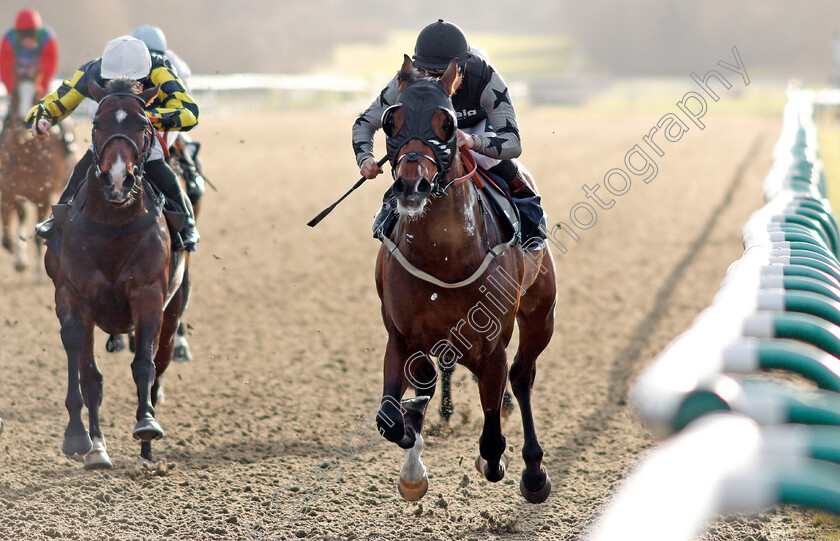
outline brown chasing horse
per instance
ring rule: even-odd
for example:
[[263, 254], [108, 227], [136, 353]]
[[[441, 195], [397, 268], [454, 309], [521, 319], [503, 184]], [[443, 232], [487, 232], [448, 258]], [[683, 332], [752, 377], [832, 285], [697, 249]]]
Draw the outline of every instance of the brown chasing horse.
[[[543, 452], [536, 435], [531, 406], [531, 393], [536, 371], [536, 360], [552, 337], [556, 296], [555, 271], [548, 248], [526, 253], [510, 239], [465, 166], [467, 156], [456, 148], [456, 121], [450, 98], [461, 82], [454, 60], [439, 80], [420, 77], [407, 56], [398, 77], [401, 90], [399, 102], [387, 111], [382, 120], [394, 177], [393, 189], [401, 219], [390, 239], [384, 239], [376, 262], [376, 281], [384, 322], [389, 336], [384, 359], [384, 387], [377, 422], [383, 436], [407, 451], [397, 488], [408, 501], [422, 498], [428, 487], [428, 477], [419, 456], [424, 444], [421, 434], [425, 406], [434, 393], [437, 376], [433, 356], [443, 365], [462, 364], [476, 376], [485, 419], [475, 467], [492, 483], [503, 479], [507, 464], [506, 441], [501, 429], [500, 411], [508, 373], [505, 350], [511, 338], [515, 320], [519, 325], [520, 345], [509, 373], [512, 390], [520, 406], [524, 432], [523, 456], [525, 465], [519, 488], [529, 502], [540, 503], [548, 497], [552, 483], [541, 464]], [[415, 389], [417, 398], [400, 401], [410, 383]]]
[[[110, 334], [135, 332], [137, 349], [131, 367], [137, 390], [138, 405], [133, 436], [141, 442], [141, 461], [152, 461], [151, 441], [162, 437], [164, 432], [154, 417], [159, 379], [171, 360], [175, 334], [189, 294], [188, 253], [172, 251], [170, 235], [159, 201], [143, 177], [143, 166], [151, 147], [152, 128], [144, 109], [157, 95], [159, 87], [142, 91], [136, 81], [119, 78], [110, 81], [104, 90], [92, 81], [89, 90], [100, 105], [93, 122], [92, 141], [95, 161], [67, 213], [56, 212], [57, 225], [61, 225], [60, 255], [49, 249], [46, 255], [46, 268], [55, 285], [56, 312], [61, 324], [61, 338], [68, 357], [68, 390], [65, 404], [70, 415], [61, 450], [68, 455], [84, 454], [86, 469], [111, 467], [99, 421], [99, 408], [102, 398], [102, 375], [97, 369], [93, 353], [93, 331], [95, 325]], [[81, 414], [83, 403], [89, 411], [89, 433], [85, 429]]]
[[[23, 123], [25, 116], [39, 98], [36, 83], [37, 74], [29, 70], [15, 70], [15, 88], [10, 98], [7, 116], [3, 122], [3, 129], [0, 138], [0, 220], [2, 224], [2, 246], [15, 255], [14, 265], [17, 271], [24, 271], [28, 264], [26, 236], [23, 232], [25, 217], [24, 199], [28, 199], [37, 206], [37, 221], [43, 221], [49, 213], [52, 195], [62, 187], [72, 166], [73, 157], [67, 154], [65, 143], [56, 129], [47, 140], [36, 140], [30, 136]], [[40, 242], [36, 242], [38, 257], [36, 272], [40, 282], [42, 249]], [[18, 219], [16, 239], [12, 241], [12, 215], [16, 212]]]

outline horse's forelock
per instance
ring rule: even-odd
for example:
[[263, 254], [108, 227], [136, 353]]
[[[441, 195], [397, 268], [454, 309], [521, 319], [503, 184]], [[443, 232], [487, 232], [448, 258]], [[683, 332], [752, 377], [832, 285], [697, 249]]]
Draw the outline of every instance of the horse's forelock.
[[117, 77], [107, 82], [105, 88], [106, 94], [119, 93], [139, 94], [142, 90], [142, 87], [138, 81], [127, 77]]

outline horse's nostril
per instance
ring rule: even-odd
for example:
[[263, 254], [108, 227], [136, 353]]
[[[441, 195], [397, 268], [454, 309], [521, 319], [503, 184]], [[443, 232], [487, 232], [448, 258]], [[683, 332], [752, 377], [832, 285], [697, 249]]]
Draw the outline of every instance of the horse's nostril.
[[406, 194], [407, 184], [401, 176], [394, 183], [393, 190], [394, 194], [398, 196]]
[[416, 191], [418, 195], [425, 196], [431, 193], [431, 183], [423, 177], [417, 184]]

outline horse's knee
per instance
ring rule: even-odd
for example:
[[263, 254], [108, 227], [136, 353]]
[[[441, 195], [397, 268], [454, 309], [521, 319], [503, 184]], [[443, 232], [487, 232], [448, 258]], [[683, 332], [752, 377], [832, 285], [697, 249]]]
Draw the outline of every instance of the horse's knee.
[[504, 453], [506, 446], [506, 439], [504, 435], [500, 433], [497, 435], [484, 433], [479, 440], [479, 448], [480, 456], [489, 462], [492, 461], [498, 461]]
[[64, 346], [67, 351], [77, 351], [81, 349], [84, 339], [84, 331], [80, 323], [74, 319], [70, 319], [62, 324], [60, 332], [61, 339]]
[[402, 441], [405, 435], [405, 423], [402, 409], [397, 401], [389, 397], [385, 397], [380, 404], [380, 409], [376, 417], [378, 429], [381, 435], [391, 442], [398, 443]]

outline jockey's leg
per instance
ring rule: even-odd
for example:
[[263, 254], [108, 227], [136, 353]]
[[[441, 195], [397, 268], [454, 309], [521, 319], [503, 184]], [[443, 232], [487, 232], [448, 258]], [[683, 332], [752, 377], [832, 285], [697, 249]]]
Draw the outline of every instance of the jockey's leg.
[[383, 203], [381, 208], [375, 216], [373, 226], [374, 238], [379, 238], [380, 234], [389, 238], [398, 217], [396, 211], [396, 200], [392, 188], [388, 188], [383, 197]]
[[187, 215], [185, 223], [181, 233], [185, 247], [188, 251], [193, 251], [200, 237], [195, 226], [194, 212], [190, 201], [180, 184], [174, 172], [162, 158], [145, 162], [144, 169], [148, 179], [152, 182], [168, 197], [181, 205]]
[[511, 194], [513, 203], [519, 207], [522, 224], [522, 243], [525, 250], [539, 250], [543, 248], [547, 225], [544, 211], [540, 204], [540, 199], [528, 184], [515, 162], [511, 160], [503, 160], [488, 170], [495, 174], [507, 183]]
[[176, 158], [178, 159], [185, 178], [187, 194], [192, 204], [195, 204], [205, 192], [205, 181], [201, 173], [197, 162], [190, 154], [189, 147], [183, 144], [179, 146], [176, 144], [173, 149], [177, 148]]
[[[93, 161], [93, 152], [89, 149], [81, 158], [74, 168], [70, 177], [58, 201], [59, 204], [69, 204], [81, 186]], [[54, 235], [54, 216], [51, 215], [47, 220], [36, 225], [36, 233], [40, 238], [49, 239]]]

